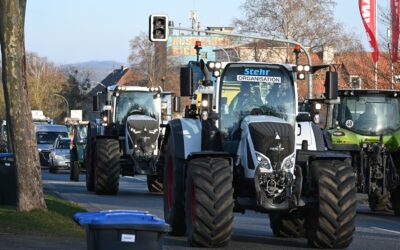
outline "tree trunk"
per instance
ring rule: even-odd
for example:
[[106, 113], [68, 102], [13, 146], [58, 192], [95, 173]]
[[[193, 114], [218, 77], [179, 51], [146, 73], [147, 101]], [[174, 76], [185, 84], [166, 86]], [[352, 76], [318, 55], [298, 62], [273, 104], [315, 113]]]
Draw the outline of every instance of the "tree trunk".
[[24, 38], [24, 22], [25, 16], [26, 0], [0, 0], [0, 41], [1, 47], [3, 72], [2, 77], [6, 106], [7, 120], [7, 124], [10, 128], [10, 133], [13, 144], [13, 150], [15, 157], [15, 162], [17, 173], [17, 188], [18, 200], [17, 211], [29, 211], [35, 208], [45, 209], [46, 207], [42, 186], [41, 172], [38, 153], [33, 126], [30, 103], [28, 99], [28, 94], [26, 76], [26, 68]]

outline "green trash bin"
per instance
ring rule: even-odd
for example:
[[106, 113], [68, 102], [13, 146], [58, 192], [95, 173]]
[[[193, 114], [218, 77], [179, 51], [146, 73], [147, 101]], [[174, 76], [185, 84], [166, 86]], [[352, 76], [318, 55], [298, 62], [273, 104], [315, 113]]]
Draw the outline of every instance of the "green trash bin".
[[0, 156], [0, 205], [7, 205], [16, 206], [17, 202], [17, 188], [16, 175], [16, 171], [13, 154], [9, 153], [1, 153]]

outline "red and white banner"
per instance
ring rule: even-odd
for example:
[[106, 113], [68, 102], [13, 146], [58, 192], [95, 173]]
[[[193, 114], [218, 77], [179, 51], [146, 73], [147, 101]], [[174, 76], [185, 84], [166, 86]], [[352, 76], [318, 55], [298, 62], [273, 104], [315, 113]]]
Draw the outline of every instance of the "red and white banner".
[[397, 62], [398, 58], [398, 51], [399, 31], [399, 19], [400, 11], [399, 0], [391, 0], [391, 9], [392, 29], [392, 61], [393, 63]]
[[377, 62], [379, 58], [379, 48], [375, 31], [376, 24], [375, 21], [375, 16], [376, 12], [375, 7], [375, 1], [377, 0], [359, 0], [359, 8], [360, 12], [364, 25], [365, 28], [368, 35], [369, 41], [374, 51], [372, 53], [372, 61]]

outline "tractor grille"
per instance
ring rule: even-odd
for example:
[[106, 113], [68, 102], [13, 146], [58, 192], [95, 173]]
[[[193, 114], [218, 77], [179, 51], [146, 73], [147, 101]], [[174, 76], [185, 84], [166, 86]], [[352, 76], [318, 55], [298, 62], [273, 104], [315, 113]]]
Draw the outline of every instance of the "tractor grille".
[[155, 149], [157, 145], [157, 141], [159, 134], [159, 125], [157, 120], [149, 117], [143, 116], [136, 116], [134, 115], [132, 119], [128, 119], [128, 126], [131, 143], [133, 144], [135, 153], [139, 151], [144, 155], [151, 154]]
[[285, 123], [265, 122], [259, 122], [255, 123], [250, 123], [249, 128], [251, 137], [255, 150], [267, 156], [270, 160], [274, 168], [277, 163], [279, 167], [283, 159], [292, 153], [294, 149], [295, 137], [293, 129], [290, 125]]

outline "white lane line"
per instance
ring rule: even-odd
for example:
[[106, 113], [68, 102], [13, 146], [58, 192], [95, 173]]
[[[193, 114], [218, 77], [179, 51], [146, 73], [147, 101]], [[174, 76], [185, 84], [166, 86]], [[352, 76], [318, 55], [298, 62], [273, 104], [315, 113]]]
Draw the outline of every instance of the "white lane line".
[[123, 178], [132, 179], [139, 181], [147, 181], [146, 178], [148, 177], [142, 177], [144, 176], [139, 177], [133, 176], [123, 176]]
[[397, 234], [399, 234], [400, 236], [400, 232], [399, 231], [395, 231], [381, 228], [375, 227], [371, 227], [371, 228], [380, 230], [392, 233]]

